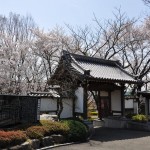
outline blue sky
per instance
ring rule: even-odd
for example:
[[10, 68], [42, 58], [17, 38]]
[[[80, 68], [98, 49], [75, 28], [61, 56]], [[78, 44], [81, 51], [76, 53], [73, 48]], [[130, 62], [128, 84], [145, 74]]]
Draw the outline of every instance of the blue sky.
[[8, 15], [10, 11], [11, 12], [14, 12], [23, 15], [30, 14], [34, 19], [37, 24], [38, 25], [42, 28], [46, 29], [51, 29], [55, 26], [57, 25], [61, 26], [65, 26], [65, 23], [69, 24], [73, 26], [83, 26], [87, 24], [93, 24], [93, 12], [96, 16], [96, 17], [102, 21], [105, 19], [112, 18], [115, 8], [119, 8], [121, 7], [122, 12], [126, 12], [126, 13], [130, 18], [135, 17], [143, 17], [147, 14], [150, 14], [150, 8], [146, 7], [143, 3], [142, 0], [1, 0], [0, 9], [0, 14], [4, 15]]

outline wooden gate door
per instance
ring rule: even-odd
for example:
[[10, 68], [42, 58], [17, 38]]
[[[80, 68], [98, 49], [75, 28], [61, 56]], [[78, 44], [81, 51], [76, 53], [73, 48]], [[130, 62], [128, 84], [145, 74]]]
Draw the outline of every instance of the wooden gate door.
[[107, 97], [101, 97], [101, 101], [100, 99], [101, 103], [101, 114], [102, 118], [110, 116], [109, 115], [109, 98]]

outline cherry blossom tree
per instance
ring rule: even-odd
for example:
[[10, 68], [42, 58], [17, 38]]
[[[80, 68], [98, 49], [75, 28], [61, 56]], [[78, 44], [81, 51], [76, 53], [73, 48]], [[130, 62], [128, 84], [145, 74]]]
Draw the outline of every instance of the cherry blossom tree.
[[31, 29], [35, 28], [35, 24], [30, 16], [23, 17], [17, 14], [11, 13], [10, 13], [8, 17], [2, 16], [1, 14], [0, 19], [0, 66], [1, 64], [0, 71], [1, 71], [0, 76], [0, 81], [1, 85], [0, 89], [2, 93], [14, 93], [18, 94], [24, 91], [26, 82], [24, 71], [26, 70], [26, 67], [32, 65], [28, 63], [30, 61], [27, 61], [28, 57], [28, 53], [29, 53], [31, 49], [29, 48], [31, 47], [34, 36], [30, 30]]

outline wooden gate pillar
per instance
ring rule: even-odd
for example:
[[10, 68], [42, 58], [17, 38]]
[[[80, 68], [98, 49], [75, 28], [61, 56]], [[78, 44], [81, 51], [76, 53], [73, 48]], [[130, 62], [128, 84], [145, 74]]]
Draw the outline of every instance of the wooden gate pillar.
[[111, 90], [109, 90], [108, 93], [109, 105], [109, 115], [112, 115], [111, 102]]
[[125, 103], [124, 92], [124, 88], [125, 88], [124, 84], [121, 84], [121, 115], [124, 116], [125, 116]]
[[98, 91], [98, 117], [101, 121], [102, 119], [102, 113], [101, 102], [100, 91]]
[[88, 93], [87, 88], [87, 82], [86, 80], [83, 88], [84, 88], [84, 95], [83, 99], [84, 97], [83, 102], [83, 119], [87, 119], [87, 101], [88, 95], [87, 91]]

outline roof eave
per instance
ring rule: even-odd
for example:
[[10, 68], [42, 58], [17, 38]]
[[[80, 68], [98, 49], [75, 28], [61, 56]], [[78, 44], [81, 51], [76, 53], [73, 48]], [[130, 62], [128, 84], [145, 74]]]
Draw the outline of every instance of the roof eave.
[[126, 80], [112, 79], [108, 79], [100, 78], [90, 77], [86, 77], [87, 80], [91, 80], [101, 82], [110, 82], [115, 83], [113, 82], [121, 83], [126, 84], [124, 83], [133, 84], [138, 84], [138, 81], [134, 80]]

